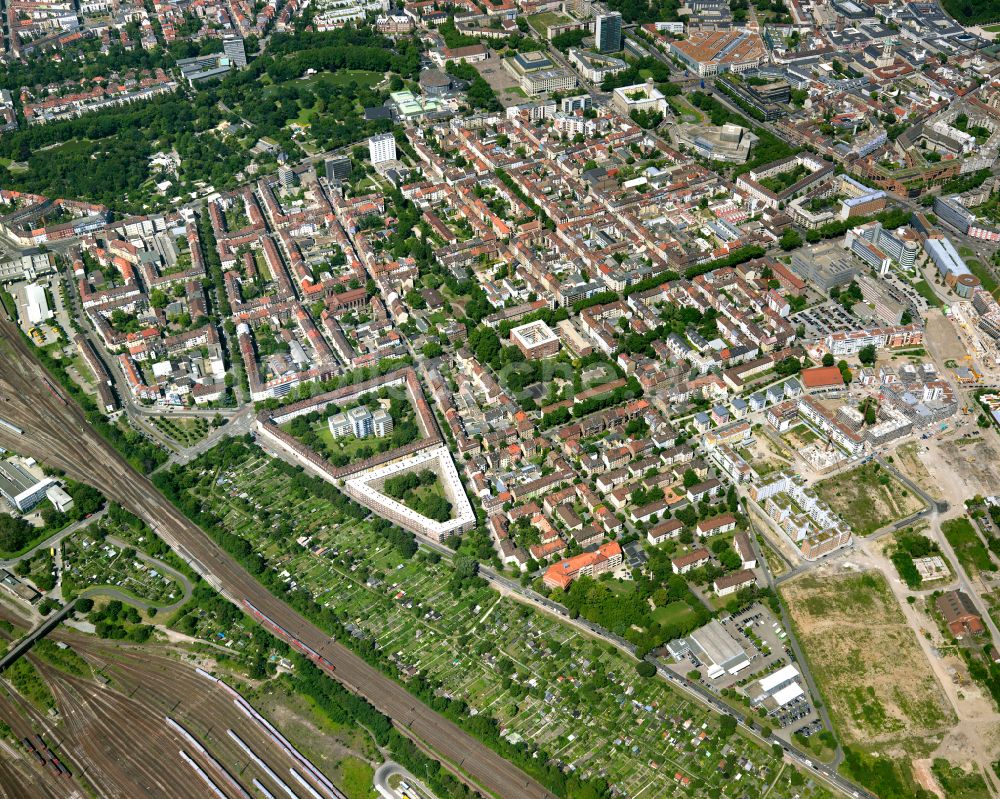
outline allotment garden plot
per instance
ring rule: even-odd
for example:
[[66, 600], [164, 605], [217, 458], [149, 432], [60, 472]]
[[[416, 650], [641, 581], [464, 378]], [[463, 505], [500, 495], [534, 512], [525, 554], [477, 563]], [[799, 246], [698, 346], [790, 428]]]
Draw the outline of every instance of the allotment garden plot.
[[184, 594], [184, 590], [173, 570], [147, 557], [138, 555], [134, 549], [109, 540], [102, 540], [85, 534], [66, 540], [62, 543], [63, 571], [63, 595], [69, 597], [84, 589], [99, 586], [109, 587], [155, 606], [168, 606], [180, 601]]
[[403, 680], [420, 673], [440, 686], [439, 692], [464, 701], [472, 714], [495, 717], [502, 735], [538, 746], [546, 756], [582, 775], [605, 777], [624, 796], [656, 797], [674, 794], [679, 783], [691, 782], [685, 796], [753, 795], [817, 797], [830, 795], [778, 761], [768, 749], [759, 748], [737, 734], [726, 737], [720, 734], [719, 719], [658, 681], [639, 678], [631, 661], [557, 620], [499, 594], [475, 579], [462, 584], [450, 562], [422, 552], [407, 561], [369, 519], [349, 518], [325, 499], [303, 495], [287, 472], [257, 453], [222, 470], [203, 471], [192, 490], [221, 518], [226, 529], [245, 536], [289, 583], [312, 592], [319, 602], [334, 609], [352, 636], [372, 641], [396, 665]]

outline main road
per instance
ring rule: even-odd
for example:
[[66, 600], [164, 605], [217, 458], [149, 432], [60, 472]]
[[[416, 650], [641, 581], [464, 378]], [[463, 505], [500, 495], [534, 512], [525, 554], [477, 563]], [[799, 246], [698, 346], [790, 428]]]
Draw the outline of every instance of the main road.
[[556, 799], [552, 794], [512, 764], [422, 703], [401, 686], [340, 644], [285, 603], [277, 599], [160, 494], [156, 488], [88, 425], [79, 407], [53, 384], [14, 324], [0, 314], [0, 417], [25, 431], [21, 436], [0, 425], [0, 445], [64, 470], [70, 476], [94, 486], [150, 524], [168, 544], [191, 564], [213, 587], [239, 606], [247, 599], [288, 632], [329, 659], [335, 665], [334, 677], [350, 690], [362, 696], [407, 733], [430, 748], [440, 759], [491, 793], [506, 799]]

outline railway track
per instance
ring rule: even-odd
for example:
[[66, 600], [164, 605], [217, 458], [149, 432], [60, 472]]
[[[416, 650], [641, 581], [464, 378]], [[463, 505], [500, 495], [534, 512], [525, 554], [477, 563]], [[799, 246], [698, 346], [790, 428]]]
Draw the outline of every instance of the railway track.
[[[138, 705], [142, 706], [143, 712], [161, 726], [165, 717], [173, 718], [191, 733], [247, 788], [255, 778], [269, 785], [267, 769], [285, 778], [292, 767], [305, 777], [312, 790], [323, 791], [327, 797], [345, 798], [328, 780], [309, 775], [310, 769], [294, 757], [257, 722], [237, 708], [232, 691], [213, 683], [193, 669], [166, 658], [139, 651], [123, 650], [80, 636], [67, 636], [79, 653], [113, 679], [117, 687]], [[256, 770], [233, 737], [232, 732], [247, 744], [264, 766]], [[211, 776], [214, 770], [206, 766], [190, 746], [184, 746], [185, 751]], [[178, 748], [157, 743], [157, 749], [173, 756]], [[227, 794], [228, 786], [214, 779], [216, 785]], [[176, 737], [169, 729], [163, 728], [172, 738]]]
[[553, 794], [512, 764], [408, 693], [404, 687], [390, 679], [268, 592], [212, 540], [164, 499], [147, 478], [139, 474], [87, 424], [80, 408], [66, 398], [60, 387], [52, 385], [40, 363], [14, 326], [0, 318], [0, 339], [8, 345], [0, 350], [0, 393], [8, 398], [0, 404], [0, 415], [26, 432], [21, 437], [0, 428], [0, 445], [9, 447], [66, 471], [70, 476], [94, 486], [150, 524], [164, 540], [190, 562], [212, 586], [240, 607], [247, 600], [292, 636], [333, 664], [333, 677], [392, 719], [404, 733], [431, 749], [447, 767], [495, 795], [509, 799], [555, 799]]

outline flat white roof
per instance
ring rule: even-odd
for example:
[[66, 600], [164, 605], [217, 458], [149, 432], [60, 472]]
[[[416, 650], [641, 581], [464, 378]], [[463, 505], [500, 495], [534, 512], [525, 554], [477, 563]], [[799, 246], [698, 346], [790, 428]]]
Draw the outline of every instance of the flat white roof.
[[729, 633], [718, 620], [713, 620], [690, 635], [688, 639], [694, 646], [695, 651], [700, 660], [710, 665], [708, 675], [714, 679], [713, 672], [717, 675], [725, 671], [734, 674], [746, 667], [751, 661], [741, 646]]
[[769, 694], [776, 688], [784, 683], [799, 677], [799, 672], [794, 665], [789, 664], [775, 672], [760, 679], [759, 683], [761, 690], [765, 693]]
[[778, 691], [772, 695], [777, 707], [782, 707], [796, 699], [804, 695], [804, 691], [798, 683], [793, 683]]

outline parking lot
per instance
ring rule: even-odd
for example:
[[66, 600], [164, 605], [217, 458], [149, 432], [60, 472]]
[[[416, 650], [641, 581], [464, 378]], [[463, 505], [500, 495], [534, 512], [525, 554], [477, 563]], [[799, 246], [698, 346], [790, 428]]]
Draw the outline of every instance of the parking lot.
[[859, 321], [838, 302], [832, 300], [791, 315], [790, 320], [793, 325], [801, 324], [805, 325], [807, 337], [823, 338], [831, 333], [855, 329]]
[[[701, 680], [703, 685], [718, 694], [727, 689], [732, 689], [744, 696], [760, 679], [790, 664], [798, 668], [787, 645], [787, 635], [781, 623], [766, 606], [756, 603], [746, 610], [733, 616], [720, 618], [720, 622], [728, 634], [743, 648], [750, 660], [750, 665], [735, 674], [726, 673], [714, 680]], [[807, 736], [822, 729], [822, 724], [810, 698], [805, 680], [800, 676], [797, 682], [806, 693], [769, 714], [769, 723], [777, 730], [789, 736], [796, 731]], [[678, 674], [685, 674], [691, 669], [699, 666], [694, 656], [690, 655], [681, 662], [672, 666]]]

